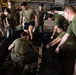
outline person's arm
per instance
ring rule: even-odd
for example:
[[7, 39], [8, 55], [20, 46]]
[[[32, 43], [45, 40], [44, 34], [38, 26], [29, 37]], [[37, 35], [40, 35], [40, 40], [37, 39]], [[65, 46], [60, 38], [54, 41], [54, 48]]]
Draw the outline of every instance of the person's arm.
[[50, 45], [49, 46], [57, 40], [58, 40], [58, 36], [57, 38], [53, 40], [53, 41], [46, 45]]
[[20, 26], [22, 29], [22, 25], [23, 17], [23, 11], [21, 11], [20, 14]]
[[20, 27], [22, 27], [22, 22], [23, 18], [24, 17], [20, 16]]
[[10, 25], [8, 21], [8, 18], [6, 17], [5, 19], [7, 26], [11, 26]]
[[37, 28], [39, 24], [38, 23], [38, 16], [37, 15], [33, 15], [35, 16], [35, 21]]
[[66, 33], [63, 37], [61, 41], [57, 47], [56, 50], [57, 53], [59, 53], [59, 49], [66, 41], [70, 35], [71, 34]]
[[61, 40], [61, 38], [58, 38], [56, 41], [51, 44], [51, 46], [57, 45]]
[[39, 55], [39, 53], [36, 48], [32, 45], [31, 46], [31, 47], [35, 53], [41, 57], [43, 56], [41, 55]]
[[3, 36], [4, 36], [4, 33], [0, 27], [0, 31]]
[[14, 44], [11, 44], [8, 48], [9, 51], [13, 49], [14, 48]]
[[54, 22], [55, 24], [53, 33], [51, 37], [52, 40], [53, 38], [53, 37], [55, 34], [59, 25], [60, 25], [60, 18], [55, 15], [54, 16]]
[[59, 38], [58, 36], [57, 38], [53, 40], [50, 44], [50, 45], [57, 41]]
[[39, 23], [38, 18], [38, 10], [32, 9], [32, 13], [34, 16], [36, 25], [38, 28]]
[[52, 35], [51, 38], [52, 40], [53, 38], [53, 37], [55, 34], [57, 30], [57, 27], [59, 26], [54, 26], [54, 30]]
[[4, 27], [6, 27], [6, 22], [5, 21], [7, 20], [3, 20]]
[[46, 20], [47, 18], [47, 14], [48, 14], [46, 10], [45, 9], [44, 14], [43, 20]]
[[57, 44], [62, 40], [60, 39], [62, 38], [58, 37], [55, 39], [50, 43], [46, 45], [46, 48], [50, 48], [48, 47], [53, 46]]

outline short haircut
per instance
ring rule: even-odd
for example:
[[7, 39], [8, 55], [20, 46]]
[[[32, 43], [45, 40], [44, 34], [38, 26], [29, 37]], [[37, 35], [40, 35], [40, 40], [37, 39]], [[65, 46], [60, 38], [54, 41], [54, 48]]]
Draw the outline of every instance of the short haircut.
[[38, 5], [43, 7], [45, 5], [42, 3], [38, 3], [40, 4]]
[[11, 12], [9, 8], [5, 8], [7, 9], [4, 9], [4, 11], [8, 12], [10, 15]]
[[50, 18], [54, 17], [53, 16], [53, 14], [48, 14], [47, 17], [47, 19]]
[[64, 30], [64, 27], [61, 25], [60, 25], [57, 27], [61, 29]]
[[71, 6], [66, 6], [64, 10], [65, 11], [71, 11], [75, 13], [76, 13], [76, 11], [75, 7], [70, 5]]
[[21, 34], [21, 37], [29, 35], [27, 33], [23, 31]]
[[22, 6], [27, 6], [27, 3], [26, 2], [22, 2], [21, 5]]

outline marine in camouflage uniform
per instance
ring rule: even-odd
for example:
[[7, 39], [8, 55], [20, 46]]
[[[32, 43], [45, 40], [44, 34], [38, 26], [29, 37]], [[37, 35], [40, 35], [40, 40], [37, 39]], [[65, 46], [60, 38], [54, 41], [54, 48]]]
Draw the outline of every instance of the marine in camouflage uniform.
[[44, 9], [43, 8], [43, 3], [40, 3], [39, 5], [39, 9], [36, 10], [38, 17], [39, 26], [38, 29], [39, 32], [43, 32], [44, 26], [44, 21], [46, 17], [47, 13], [48, 12]]
[[[47, 16], [49, 21], [54, 21], [55, 23], [54, 30], [52, 36], [54, 36], [56, 32], [57, 28], [59, 25], [63, 26], [65, 31], [66, 31], [69, 24], [67, 20], [66, 21], [65, 17], [59, 14], [56, 14], [52, 15], [54, 14], [50, 14]], [[51, 38], [52, 38], [52, 37], [51, 36]]]
[[15, 40], [13, 42], [8, 48], [9, 51], [12, 50], [11, 53], [11, 59], [16, 63], [21, 64], [19, 66], [21, 67], [22, 65], [22, 69], [26, 64], [30, 64], [31, 62], [29, 52], [29, 48], [31, 48], [35, 53], [41, 57], [41, 56], [38, 52], [37, 50], [33, 45], [28, 39], [28, 34], [24, 32], [21, 33], [21, 38], [18, 38]]
[[[74, 71], [75, 59], [75, 53], [74, 55], [76, 47], [76, 43], [73, 35], [72, 34], [60, 48], [59, 55], [59, 56], [61, 63], [63, 74], [64, 75], [72, 75]], [[62, 30], [63, 29], [58, 26], [57, 31], [58, 33], [59, 31], [59, 34], [57, 38], [52, 41], [52, 42], [47, 45], [47, 49], [50, 45], [51, 47], [56, 45], [60, 42], [62, 38], [66, 33], [64, 30]], [[61, 29], [61, 32], [60, 31]], [[68, 70], [69, 70], [69, 71], [68, 72]]]

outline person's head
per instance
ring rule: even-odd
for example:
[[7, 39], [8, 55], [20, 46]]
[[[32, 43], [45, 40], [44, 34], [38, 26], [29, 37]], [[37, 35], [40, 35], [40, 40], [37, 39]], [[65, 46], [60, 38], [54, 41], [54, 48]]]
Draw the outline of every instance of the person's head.
[[28, 34], [26, 32], [22, 32], [21, 34], [21, 38], [29, 39], [28, 38]]
[[76, 8], [75, 10], [74, 6], [67, 6], [66, 8], [65, 6], [64, 12], [64, 16], [68, 21], [72, 21], [74, 16], [76, 13]]
[[58, 33], [60, 33], [64, 31], [64, 27], [60, 25], [59, 27], [58, 25], [57, 32]]
[[55, 14], [55, 10], [51, 10], [51, 14]]
[[5, 8], [7, 9], [4, 9], [4, 15], [9, 16], [7, 15], [11, 14], [11, 12], [9, 8]]
[[40, 3], [39, 6], [39, 10], [42, 10], [44, 5], [42, 4], [44, 3]]
[[53, 16], [55, 15], [51, 14], [48, 14], [47, 17], [48, 21], [52, 21], [54, 17]]
[[8, 1], [7, 4], [9, 9], [15, 8], [14, 7], [14, 3], [16, 2], [12, 1]]
[[22, 10], [26, 10], [28, 5], [26, 2], [22, 2], [21, 5]]

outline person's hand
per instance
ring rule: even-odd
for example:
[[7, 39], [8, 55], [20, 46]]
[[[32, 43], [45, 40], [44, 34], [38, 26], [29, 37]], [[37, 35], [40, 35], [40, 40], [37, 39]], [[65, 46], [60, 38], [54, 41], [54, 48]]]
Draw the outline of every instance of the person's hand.
[[47, 44], [46, 47], [47, 48], [51, 47]]
[[57, 47], [55, 51], [58, 53], [59, 53], [59, 47]]
[[53, 39], [54, 38], [53, 34], [50, 38]]

